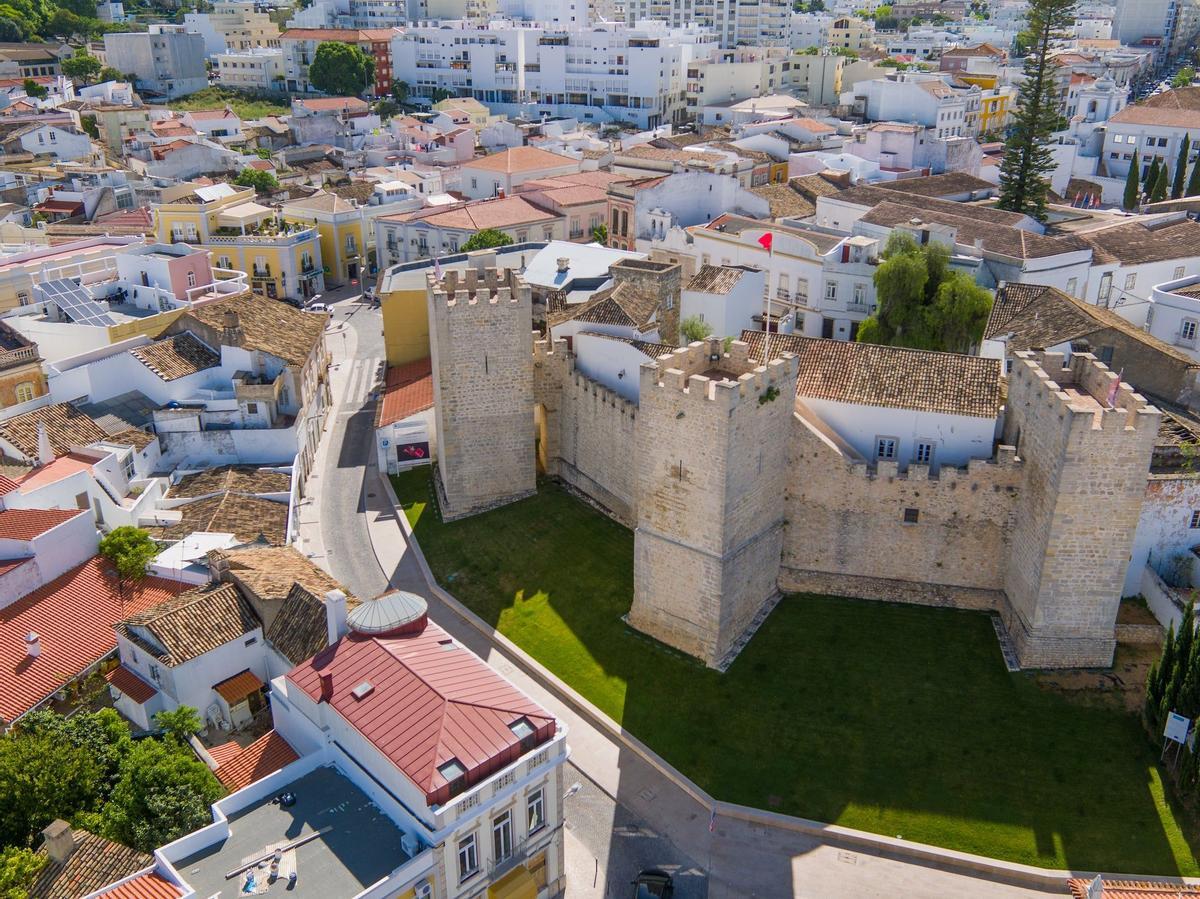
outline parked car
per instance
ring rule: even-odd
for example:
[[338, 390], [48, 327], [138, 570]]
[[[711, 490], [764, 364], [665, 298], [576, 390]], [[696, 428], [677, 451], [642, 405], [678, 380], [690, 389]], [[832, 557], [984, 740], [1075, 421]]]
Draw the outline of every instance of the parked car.
[[634, 899], [671, 899], [674, 893], [672, 876], [659, 869], [644, 869], [632, 883], [635, 887]]
[[322, 302], [315, 302], [310, 304], [306, 307], [306, 311], [312, 312], [327, 313], [330, 311], [330, 307], [326, 304]]

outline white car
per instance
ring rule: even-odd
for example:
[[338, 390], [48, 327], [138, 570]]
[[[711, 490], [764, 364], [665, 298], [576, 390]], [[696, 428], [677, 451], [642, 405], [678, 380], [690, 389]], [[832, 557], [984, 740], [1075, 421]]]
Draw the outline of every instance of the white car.
[[330, 312], [330, 308], [326, 303], [316, 302], [318, 303], [313, 303], [306, 307], [306, 311], [313, 312], [326, 313]]

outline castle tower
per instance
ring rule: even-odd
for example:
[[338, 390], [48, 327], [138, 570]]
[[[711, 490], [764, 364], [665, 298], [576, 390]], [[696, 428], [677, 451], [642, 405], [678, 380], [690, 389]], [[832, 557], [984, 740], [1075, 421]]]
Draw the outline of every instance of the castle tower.
[[787, 444], [795, 397], [799, 362], [790, 354], [761, 367], [747, 358], [748, 345], [736, 341], [724, 355], [720, 339], [708, 339], [641, 366], [639, 413], [636, 435], [637, 481], [636, 487], [635, 590], [629, 624], [716, 667], [723, 667], [738, 651], [760, 612], [776, 595], [783, 537]]
[[1075, 354], [1065, 369], [1061, 353], [1018, 353], [1010, 376], [1003, 443], [1014, 446], [1026, 469], [1011, 533], [1005, 588], [1008, 604], [1001, 614], [1014, 640], [1021, 667], [1110, 667], [1115, 647], [1115, 623], [1161, 413], [1090, 354]]
[[674, 263], [626, 258], [613, 263], [609, 270], [615, 284], [628, 283], [641, 293], [658, 299], [657, 315], [658, 329], [664, 343], [675, 344], [680, 341], [680, 312], [682, 281], [682, 268], [680, 264]]
[[533, 427], [533, 363], [530, 286], [514, 271], [489, 268], [447, 272], [441, 282], [428, 275], [427, 289], [436, 423], [438, 438], [438, 484], [443, 516], [448, 520], [464, 517], [531, 495], [535, 490], [535, 437]]

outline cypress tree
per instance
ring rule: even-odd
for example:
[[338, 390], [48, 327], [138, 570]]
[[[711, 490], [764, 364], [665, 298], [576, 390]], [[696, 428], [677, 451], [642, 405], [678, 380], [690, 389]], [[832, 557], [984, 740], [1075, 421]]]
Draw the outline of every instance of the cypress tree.
[[[1126, 179], [1122, 206], [1127, 211], [1131, 211], [1137, 207], [1140, 196], [1140, 188], [1139, 181], [1140, 165], [1138, 152], [1136, 148]], [[1196, 170], [1193, 168], [1193, 177], [1196, 178]]]
[[1183, 195], [1188, 159], [1190, 151], [1190, 135], [1186, 134], [1180, 145], [1172, 181], [1171, 194], [1171, 199], [1178, 199]]
[[1194, 164], [1193, 164], [1187, 185], [1185, 196], [1191, 197], [1192, 196], [1200, 195], [1200, 157]]
[[1157, 157], [1153, 157], [1142, 183], [1142, 194], [1148, 197], [1152, 192], [1158, 176], [1159, 168], [1159, 161]]
[[1179, 628], [1176, 634], [1175, 661], [1185, 666], [1189, 661], [1195, 640], [1195, 606], [1194, 601], [1189, 600]]
[[1161, 711], [1165, 698], [1168, 682], [1175, 659], [1176, 636], [1173, 623], [1170, 623], [1160, 659], [1152, 671], [1147, 683], [1147, 710], [1152, 729], [1156, 730], [1162, 720]]
[[1159, 169], [1150, 196], [1150, 203], [1159, 202], [1166, 199], [1168, 187], [1168, 176], [1167, 167], [1164, 163]]
[[1029, 49], [1024, 62], [1025, 79], [1020, 89], [1013, 126], [1009, 135], [1000, 169], [1000, 208], [1029, 215], [1042, 222], [1046, 217], [1048, 176], [1056, 166], [1050, 143], [1052, 135], [1066, 127], [1066, 121], [1059, 111], [1056, 77], [1057, 69], [1052, 63], [1050, 55], [1054, 41], [1073, 26], [1075, 0], [1030, 0], [1026, 34], [1029, 39]]

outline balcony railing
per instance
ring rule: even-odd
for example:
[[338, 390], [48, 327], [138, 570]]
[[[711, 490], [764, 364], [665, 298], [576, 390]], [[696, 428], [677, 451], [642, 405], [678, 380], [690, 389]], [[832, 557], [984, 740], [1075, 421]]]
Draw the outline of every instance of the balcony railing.
[[848, 312], [861, 313], [869, 313], [870, 309], [870, 304], [863, 302], [855, 302], [851, 301], [846, 303], [846, 309]]
[[271, 278], [271, 268], [269, 263], [262, 267], [255, 265], [252, 271], [252, 279], [266, 279]]
[[27, 347], [21, 347], [0, 353], [0, 369], [5, 369], [28, 363], [36, 362], [39, 358], [38, 354], [38, 350], [36, 346], [29, 346]]
[[512, 852], [503, 859], [492, 859], [488, 866], [488, 881], [493, 882], [549, 846], [553, 839], [553, 835], [562, 827], [561, 823], [555, 827], [545, 827], [528, 836], [522, 841], [514, 846]]

